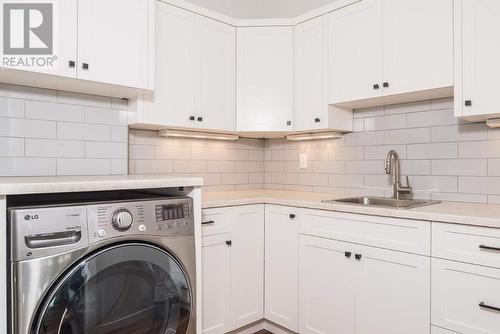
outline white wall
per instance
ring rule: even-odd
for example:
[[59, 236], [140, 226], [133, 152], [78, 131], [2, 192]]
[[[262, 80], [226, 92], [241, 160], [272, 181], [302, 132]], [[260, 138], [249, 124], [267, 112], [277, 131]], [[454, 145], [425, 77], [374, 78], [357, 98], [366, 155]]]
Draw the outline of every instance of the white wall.
[[279, 18], [289, 18], [297, 16], [310, 10], [315, 9], [335, 1], [336, 0], [186, 0], [195, 4], [224, 14], [231, 17], [239, 19]]

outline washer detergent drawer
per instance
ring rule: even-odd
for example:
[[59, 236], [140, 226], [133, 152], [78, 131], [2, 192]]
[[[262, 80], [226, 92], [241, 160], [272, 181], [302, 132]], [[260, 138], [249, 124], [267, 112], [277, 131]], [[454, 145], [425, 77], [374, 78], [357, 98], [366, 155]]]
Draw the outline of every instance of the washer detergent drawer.
[[432, 324], [444, 328], [460, 333], [469, 334], [491, 334], [500, 333], [500, 270], [491, 268], [438, 259], [432, 259]]

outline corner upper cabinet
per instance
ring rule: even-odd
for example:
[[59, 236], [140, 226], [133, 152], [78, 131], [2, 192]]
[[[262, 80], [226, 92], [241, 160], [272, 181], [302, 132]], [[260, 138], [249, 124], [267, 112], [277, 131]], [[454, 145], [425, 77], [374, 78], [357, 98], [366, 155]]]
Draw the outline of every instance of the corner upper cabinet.
[[500, 46], [498, 42], [498, 31], [500, 31], [500, 2], [495, 0], [455, 0], [455, 75], [456, 79], [455, 92], [455, 116], [474, 121], [500, 117], [500, 98], [497, 87], [497, 82], [500, 75]]
[[198, 15], [186, 10], [158, 1], [156, 13], [156, 81], [154, 93], [141, 96], [132, 102], [133, 107], [137, 112], [137, 119], [130, 125], [139, 128], [143, 127], [155, 129], [170, 128], [180, 128], [234, 131], [235, 121], [235, 27]]
[[293, 27], [245, 27], [237, 29], [237, 131], [256, 131], [260, 132], [277, 131], [292, 131], [293, 125]]
[[454, 77], [453, 72], [453, 0], [424, 0], [420, 1], [406, 0], [365, 0], [331, 13], [329, 19], [329, 71], [330, 83], [329, 103], [348, 108], [358, 108], [384, 104], [405, 102], [449, 96], [453, 94]]
[[299, 131], [318, 132], [327, 130], [348, 131], [352, 131], [353, 121], [353, 116], [351, 112], [328, 106], [327, 93], [328, 95], [327, 84], [328, 79], [327, 70], [327, 36], [326, 32], [327, 16], [321, 16], [297, 25], [294, 30], [294, 130]]

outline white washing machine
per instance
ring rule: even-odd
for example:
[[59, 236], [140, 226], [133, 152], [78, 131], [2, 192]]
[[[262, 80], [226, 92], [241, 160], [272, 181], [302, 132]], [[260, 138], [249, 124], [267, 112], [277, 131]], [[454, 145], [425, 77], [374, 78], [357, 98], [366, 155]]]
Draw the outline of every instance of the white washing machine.
[[9, 208], [11, 232], [11, 294], [10, 307], [12, 334], [135, 334], [196, 333], [195, 281], [195, 250], [193, 208], [192, 199], [187, 197], [150, 197], [136, 200], [81, 203], [67, 203], [60, 205]]

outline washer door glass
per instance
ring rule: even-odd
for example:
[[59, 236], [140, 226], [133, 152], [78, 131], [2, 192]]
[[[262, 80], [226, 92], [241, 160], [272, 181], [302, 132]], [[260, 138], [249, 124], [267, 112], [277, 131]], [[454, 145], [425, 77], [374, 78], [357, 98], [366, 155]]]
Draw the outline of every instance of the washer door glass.
[[47, 297], [45, 303], [40, 311], [38, 319], [34, 325], [32, 333], [43, 334], [140, 334], [187, 333], [191, 312], [191, 296], [189, 283], [183, 269], [173, 257], [161, 249], [145, 244], [124, 244], [109, 247], [98, 252], [83, 260], [63, 277]]

